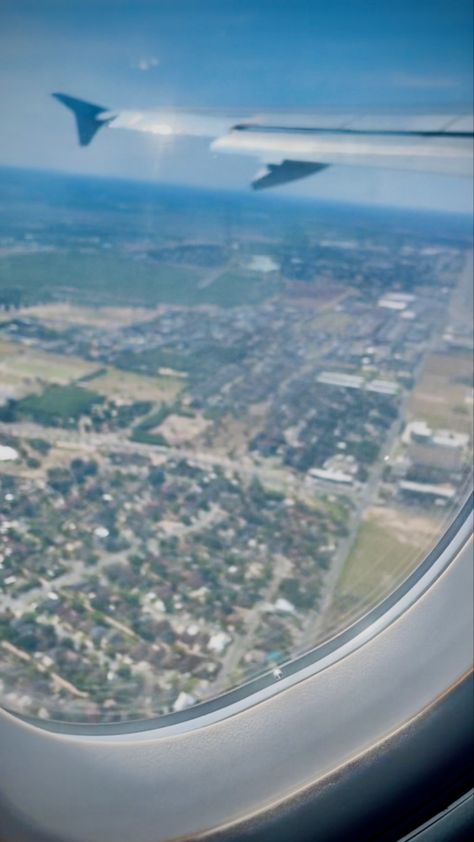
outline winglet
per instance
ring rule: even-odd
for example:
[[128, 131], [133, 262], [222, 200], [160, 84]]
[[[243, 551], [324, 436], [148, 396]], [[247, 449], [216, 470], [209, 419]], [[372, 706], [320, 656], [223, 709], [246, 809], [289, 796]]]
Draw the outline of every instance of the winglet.
[[80, 146], [85, 146], [89, 144], [99, 129], [112, 121], [115, 117], [99, 118], [99, 115], [107, 113], [109, 109], [60, 93], [55, 93], [51, 94], [74, 113], [76, 121]]
[[261, 171], [260, 171], [252, 182], [252, 188], [255, 190], [265, 189], [303, 178], [322, 170], [330, 165], [303, 161], [299, 161], [284, 159], [281, 164], [269, 164]]

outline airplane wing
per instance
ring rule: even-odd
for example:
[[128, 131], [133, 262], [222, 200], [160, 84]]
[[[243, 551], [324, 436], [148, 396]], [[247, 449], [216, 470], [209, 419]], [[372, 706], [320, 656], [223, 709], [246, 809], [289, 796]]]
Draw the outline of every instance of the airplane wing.
[[134, 130], [169, 138], [181, 135], [210, 138], [211, 149], [220, 152], [254, 156], [264, 164], [252, 182], [252, 188], [258, 190], [276, 186], [314, 174], [332, 165], [375, 167], [467, 176], [473, 176], [473, 115], [469, 112], [410, 115], [365, 115], [322, 113], [298, 115], [279, 114], [257, 115], [236, 120], [235, 116], [217, 113], [174, 111], [114, 111], [61, 93], [54, 93], [54, 97], [72, 111], [75, 117], [80, 145], [87, 146], [101, 127]]

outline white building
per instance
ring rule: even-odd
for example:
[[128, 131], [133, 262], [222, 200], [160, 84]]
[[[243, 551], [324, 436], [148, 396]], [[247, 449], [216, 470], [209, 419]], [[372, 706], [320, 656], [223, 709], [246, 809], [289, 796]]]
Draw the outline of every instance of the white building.
[[375, 379], [367, 383], [367, 391], [376, 392], [381, 394], [390, 395], [397, 395], [399, 391], [399, 387], [397, 383], [393, 381], [389, 381], [380, 379]]
[[412, 494], [447, 500], [454, 498], [456, 492], [452, 486], [448, 485], [434, 484], [414, 482], [406, 480], [402, 480], [399, 486], [401, 491]]
[[434, 430], [424, 421], [412, 421], [405, 429], [402, 440], [408, 447], [408, 456], [413, 464], [436, 468], [440, 470], [455, 471], [460, 469], [464, 461], [466, 450], [469, 444], [469, 435], [449, 430]]
[[222, 654], [226, 648], [232, 641], [232, 637], [228, 634], [224, 632], [217, 632], [210, 637], [209, 641], [207, 646], [208, 650], [214, 652], [218, 654]]
[[364, 381], [363, 377], [356, 375], [351, 375], [344, 372], [339, 372], [323, 371], [318, 375], [317, 380], [320, 383], [348, 388], [360, 389], [363, 385]]
[[177, 697], [173, 706], [173, 710], [176, 712], [180, 712], [190, 707], [196, 703], [195, 697], [191, 694], [181, 691]]
[[19, 458], [19, 452], [10, 446], [0, 445], [0, 462], [14, 461]]
[[312, 478], [328, 482], [345, 485], [351, 485], [353, 482], [353, 477], [349, 474], [342, 471], [327, 469], [312, 468], [308, 471], [308, 475]]

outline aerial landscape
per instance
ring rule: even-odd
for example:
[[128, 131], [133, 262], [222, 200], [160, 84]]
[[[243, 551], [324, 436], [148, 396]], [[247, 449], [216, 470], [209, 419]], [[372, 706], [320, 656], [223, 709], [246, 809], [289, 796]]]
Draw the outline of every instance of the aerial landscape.
[[469, 217], [282, 199], [4, 168], [0, 174], [0, 692], [5, 707], [43, 718], [108, 722], [182, 711], [264, 673], [284, 673], [285, 663], [350, 625], [400, 584], [430, 550], [463, 503], [471, 478], [473, 409], [472, 334], [472, 229]]

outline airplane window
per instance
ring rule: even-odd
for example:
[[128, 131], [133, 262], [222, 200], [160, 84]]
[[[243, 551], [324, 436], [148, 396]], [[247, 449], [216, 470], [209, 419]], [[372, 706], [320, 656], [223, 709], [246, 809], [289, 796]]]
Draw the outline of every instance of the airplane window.
[[[452, 1], [449, 11], [427, 2], [361, 13], [360, 3], [229, 3], [3, 1], [0, 15], [3, 117], [0, 132], [0, 703], [11, 710], [45, 719], [98, 722], [142, 719], [190, 708], [266, 673], [277, 682], [289, 661], [347, 628], [401, 584], [430, 552], [459, 511], [472, 485], [473, 359], [471, 4]], [[419, 55], [421, 31], [427, 55]]]

